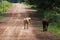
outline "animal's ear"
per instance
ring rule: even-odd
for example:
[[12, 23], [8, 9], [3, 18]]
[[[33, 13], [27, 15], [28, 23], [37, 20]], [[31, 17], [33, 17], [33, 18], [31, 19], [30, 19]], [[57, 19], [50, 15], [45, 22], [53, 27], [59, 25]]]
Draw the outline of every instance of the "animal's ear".
[[31, 18], [30, 17], [30, 19], [31, 19]]

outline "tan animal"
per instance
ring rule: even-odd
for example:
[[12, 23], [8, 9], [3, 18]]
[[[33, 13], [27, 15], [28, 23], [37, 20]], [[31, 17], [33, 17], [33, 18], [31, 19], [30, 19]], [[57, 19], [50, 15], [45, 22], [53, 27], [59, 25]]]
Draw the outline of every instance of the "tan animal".
[[30, 17], [26, 17], [25, 19], [24, 17], [24, 29], [27, 28], [28, 30], [28, 25], [30, 22], [31, 18]]

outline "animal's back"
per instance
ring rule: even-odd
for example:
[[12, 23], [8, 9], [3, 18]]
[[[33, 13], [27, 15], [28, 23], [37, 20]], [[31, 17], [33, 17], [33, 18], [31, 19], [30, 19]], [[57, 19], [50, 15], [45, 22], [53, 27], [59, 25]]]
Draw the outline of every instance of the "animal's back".
[[30, 23], [29, 22], [31, 18], [27, 18], [29, 17], [25, 18], [24, 17], [24, 22], [26, 23]]
[[43, 24], [46, 25], [48, 24], [48, 20], [43, 20]]
[[26, 20], [24, 20], [24, 23], [28, 23], [28, 21]]

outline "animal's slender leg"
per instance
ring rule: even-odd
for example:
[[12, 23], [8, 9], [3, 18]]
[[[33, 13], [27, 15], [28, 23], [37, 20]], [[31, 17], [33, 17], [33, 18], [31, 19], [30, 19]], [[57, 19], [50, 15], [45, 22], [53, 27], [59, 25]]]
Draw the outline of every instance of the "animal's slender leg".
[[48, 29], [48, 26], [46, 24], [46, 28], [45, 31], [49, 30]]
[[28, 28], [28, 22], [27, 24], [27, 30]]
[[25, 28], [25, 22], [24, 24], [24, 30]]
[[43, 25], [43, 33], [45, 30], [45, 25]]

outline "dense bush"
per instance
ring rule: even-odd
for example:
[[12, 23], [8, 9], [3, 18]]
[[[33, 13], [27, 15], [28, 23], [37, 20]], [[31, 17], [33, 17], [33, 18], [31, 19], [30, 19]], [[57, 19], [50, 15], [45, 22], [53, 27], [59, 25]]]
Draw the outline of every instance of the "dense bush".
[[55, 22], [55, 24], [51, 24], [48, 28], [48, 31], [55, 34], [60, 35], [60, 27], [57, 27], [56, 24]]
[[1, 3], [0, 1], [0, 13], [4, 12], [8, 11], [7, 10], [11, 5], [12, 4], [6, 1], [2, 1]]
[[46, 9], [50, 8], [51, 9], [54, 7], [60, 7], [60, 0], [29, 0], [28, 3], [31, 4], [36, 4], [39, 8]]
[[0, 2], [0, 18], [0, 19], [5, 17], [1, 15], [2, 14], [7, 11], [7, 10], [11, 5], [12, 4], [7, 1], [4, 1]]

